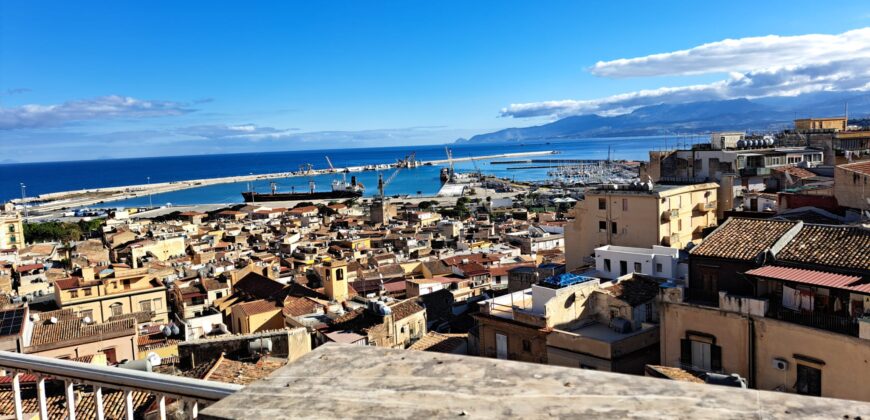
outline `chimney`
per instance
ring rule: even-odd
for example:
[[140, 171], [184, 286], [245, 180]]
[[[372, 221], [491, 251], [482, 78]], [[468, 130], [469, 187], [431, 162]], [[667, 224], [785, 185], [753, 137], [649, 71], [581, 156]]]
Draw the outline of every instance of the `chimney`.
[[84, 281], [93, 281], [95, 278], [95, 271], [93, 267], [83, 267], [81, 270], [81, 275]]

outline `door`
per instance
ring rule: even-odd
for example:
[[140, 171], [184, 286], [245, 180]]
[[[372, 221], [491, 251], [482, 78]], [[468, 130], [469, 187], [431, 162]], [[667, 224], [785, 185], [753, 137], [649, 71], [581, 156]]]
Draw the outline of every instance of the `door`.
[[496, 333], [496, 355], [498, 359], [507, 359], [508, 351], [508, 347], [507, 336], [502, 334]]
[[797, 394], [817, 396], [821, 396], [821, 377], [822, 373], [820, 369], [800, 364], [797, 364], [797, 381], [795, 386]]

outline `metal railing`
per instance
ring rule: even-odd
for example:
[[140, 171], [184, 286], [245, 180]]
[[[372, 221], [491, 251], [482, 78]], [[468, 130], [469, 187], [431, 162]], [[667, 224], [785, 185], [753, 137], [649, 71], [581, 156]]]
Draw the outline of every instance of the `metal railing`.
[[243, 387], [238, 385], [187, 378], [113, 367], [102, 366], [31, 355], [0, 351], [0, 368], [12, 374], [12, 379], [15, 413], [16, 419], [24, 419], [23, 414], [20, 379], [21, 374], [35, 375], [40, 418], [49, 419], [45, 386], [46, 380], [64, 381], [64, 386], [69, 420], [75, 420], [75, 385], [88, 385], [93, 387], [93, 392], [97, 420], [104, 420], [104, 410], [102, 394], [103, 388], [124, 391], [127, 419], [134, 420], [133, 392], [143, 392], [152, 394], [157, 398], [160, 419], [166, 419], [166, 397], [191, 404], [191, 418], [197, 418], [199, 404], [210, 404], [234, 393]]
[[772, 318], [805, 326], [857, 337], [859, 334], [859, 327], [857, 318], [852, 318], [820, 313], [809, 313], [790, 310], [779, 305], [771, 305], [766, 316]]

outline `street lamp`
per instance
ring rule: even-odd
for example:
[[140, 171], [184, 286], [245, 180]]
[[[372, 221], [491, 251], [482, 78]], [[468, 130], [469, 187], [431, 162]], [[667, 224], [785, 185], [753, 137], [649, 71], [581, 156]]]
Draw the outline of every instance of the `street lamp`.
[[20, 183], [21, 191], [22, 203], [23, 209], [24, 207], [25, 218], [29, 217], [28, 216], [28, 210], [27, 205], [25, 201], [25, 196], [26, 186], [24, 183]]
[[153, 208], [152, 197], [152, 193], [150, 187], [150, 176], [147, 176], [146, 179], [147, 179], [148, 187], [149, 206], [149, 208]]

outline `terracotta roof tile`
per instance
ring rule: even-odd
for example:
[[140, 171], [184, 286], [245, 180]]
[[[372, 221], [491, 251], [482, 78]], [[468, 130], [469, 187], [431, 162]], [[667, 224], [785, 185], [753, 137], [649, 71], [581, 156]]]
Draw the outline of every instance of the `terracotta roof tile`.
[[858, 276], [851, 276], [820, 271], [800, 269], [787, 267], [769, 266], [766, 266], [748, 271], [745, 274], [756, 276], [818, 286], [856, 291], [857, 292], [870, 293], [870, 283], [862, 282], [862, 278]]
[[281, 308], [271, 301], [263, 299], [249, 302], [241, 303], [237, 305], [244, 314], [248, 316], [259, 314], [281, 309]]
[[737, 218], [730, 218], [706, 238], [701, 244], [690, 251], [690, 255], [742, 260], [752, 260], [761, 253], [773, 246], [784, 234], [795, 226], [798, 222]]
[[66, 342], [82, 338], [90, 338], [99, 339], [127, 335], [136, 335], [135, 320], [131, 318], [99, 324], [85, 324], [77, 318], [69, 319], [59, 319], [55, 324], [44, 318], [34, 324], [31, 346], [37, 346], [50, 345], [58, 343], [62, 344]]
[[414, 314], [425, 310], [423, 307], [416, 303], [416, 301], [412, 299], [408, 299], [401, 302], [391, 305], [390, 307], [392, 311], [394, 321], [398, 321]]
[[410, 350], [427, 351], [445, 353], [452, 353], [462, 346], [467, 344], [467, 340], [468, 334], [446, 334], [434, 332], [429, 332], [408, 348]]
[[785, 246], [777, 256], [778, 260], [794, 262], [816, 264], [851, 269], [870, 270], [870, 230], [859, 227], [814, 225], [805, 225], [801, 231]]

